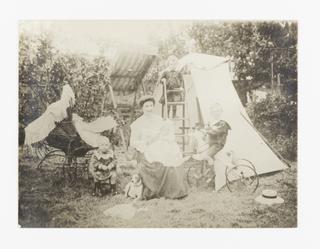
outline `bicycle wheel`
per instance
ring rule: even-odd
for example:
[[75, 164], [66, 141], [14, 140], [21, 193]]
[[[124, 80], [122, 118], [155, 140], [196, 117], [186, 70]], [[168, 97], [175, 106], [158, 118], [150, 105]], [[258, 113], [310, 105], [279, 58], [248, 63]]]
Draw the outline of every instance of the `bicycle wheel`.
[[[238, 164], [231, 168], [227, 168], [226, 171], [226, 185], [230, 192], [241, 192], [254, 193], [258, 187], [259, 185], [259, 179], [257, 174], [253, 165], [250, 161], [243, 159], [242, 159], [240, 164]], [[248, 162], [245, 165], [244, 162]]]

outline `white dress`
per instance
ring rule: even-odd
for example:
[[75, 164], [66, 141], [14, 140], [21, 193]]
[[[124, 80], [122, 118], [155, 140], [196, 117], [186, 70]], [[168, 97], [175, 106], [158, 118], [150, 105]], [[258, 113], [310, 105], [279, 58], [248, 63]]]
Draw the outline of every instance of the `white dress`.
[[154, 114], [149, 116], [144, 115], [139, 118], [131, 124], [131, 130], [130, 145], [142, 153], [143, 153], [146, 159], [149, 163], [158, 162], [162, 163], [164, 166], [168, 166], [175, 167], [180, 166], [183, 162], [183, 157], [180, 149], [178, 145], [175, 140], [174, 133], [174, 128], [172, 122], [168, 120], [164, 121], [160, 116]]

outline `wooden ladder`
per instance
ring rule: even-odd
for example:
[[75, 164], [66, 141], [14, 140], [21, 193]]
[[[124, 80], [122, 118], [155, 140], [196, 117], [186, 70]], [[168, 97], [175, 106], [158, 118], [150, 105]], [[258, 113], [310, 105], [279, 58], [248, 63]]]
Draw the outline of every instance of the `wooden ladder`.
[[[186, 96], [184, 81], [181, 89], [177, 89], [167, 90], [166, 80], [165, 78], [161, 79], [161, 80], [163, 87], [164, 104], [164, 108], [162, 108], [162, 117], [165, 119], [169, 118], [169, 119], [174, 122], [182, 122], [181, 124], [182, 126], [178, 128], [182, 131], [181, 133], [177, 133], [175, 134], [176, 138], [181, 137], [182, 139], [182, 151], [184, 155], [186, 152], [186, 137], [188, 134], [187, 135], [186, 130], [190, 128], [186, 126], [186, 122], [189, 118], [186, 118], [186, 109], [185, 94]], [[168, 106], [182, 106], [182, 117], [176, 118], [170, 118], [168, 116]], [[167, 94], [169, 93], [182, 93], [182, 101], [172, 102], [168, 102]]]

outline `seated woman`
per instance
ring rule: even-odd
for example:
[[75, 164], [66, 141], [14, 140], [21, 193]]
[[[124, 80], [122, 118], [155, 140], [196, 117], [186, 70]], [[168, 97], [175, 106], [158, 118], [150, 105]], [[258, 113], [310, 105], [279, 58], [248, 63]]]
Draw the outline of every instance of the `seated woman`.
[[138, 164], [139, 174], [141, 177], [145, 188], [143, 196], [147, 199], [158, 197], [164, 197], [172, 199], [181, 198], [187, 196], [187, 186], [185, 174], [183, 167], [183, 159], [182, 154], [177, 144], [174, 139], [174, 129], [169, 120], [165, 121], [158, 115], [154, 114], [153, 111], [155, 101], [152, 96], [144, 96], [140, 99], [139, 104], [143, 111], [143, 115], [136, 120], [131, 125], [131, 129], [130, 146], [136, 150], [136, 155]]

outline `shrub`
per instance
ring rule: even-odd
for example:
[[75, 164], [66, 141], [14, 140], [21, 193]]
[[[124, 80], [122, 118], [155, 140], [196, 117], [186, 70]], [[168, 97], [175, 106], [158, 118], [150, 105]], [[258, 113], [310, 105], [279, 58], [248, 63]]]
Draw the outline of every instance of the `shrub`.
[[284, 157], [290, 160], [296, 160], [297, 152], [297, 103], [293, 98], [277, 95], [273, 95], [269, 94], [266, 98], [258, 102], [254, 101], [248, 105], [247, 110], [250, 117], [254, 125], [278, 152]]
[[286, 137], [282, 135], [278, 135], [276, 138], [271, 144], [275, 150], [279, 152], [281, 155], [290, 160], [296, 160], [297, 156], [297, 134], [298, 133], [294, 132], [288, 137]]

